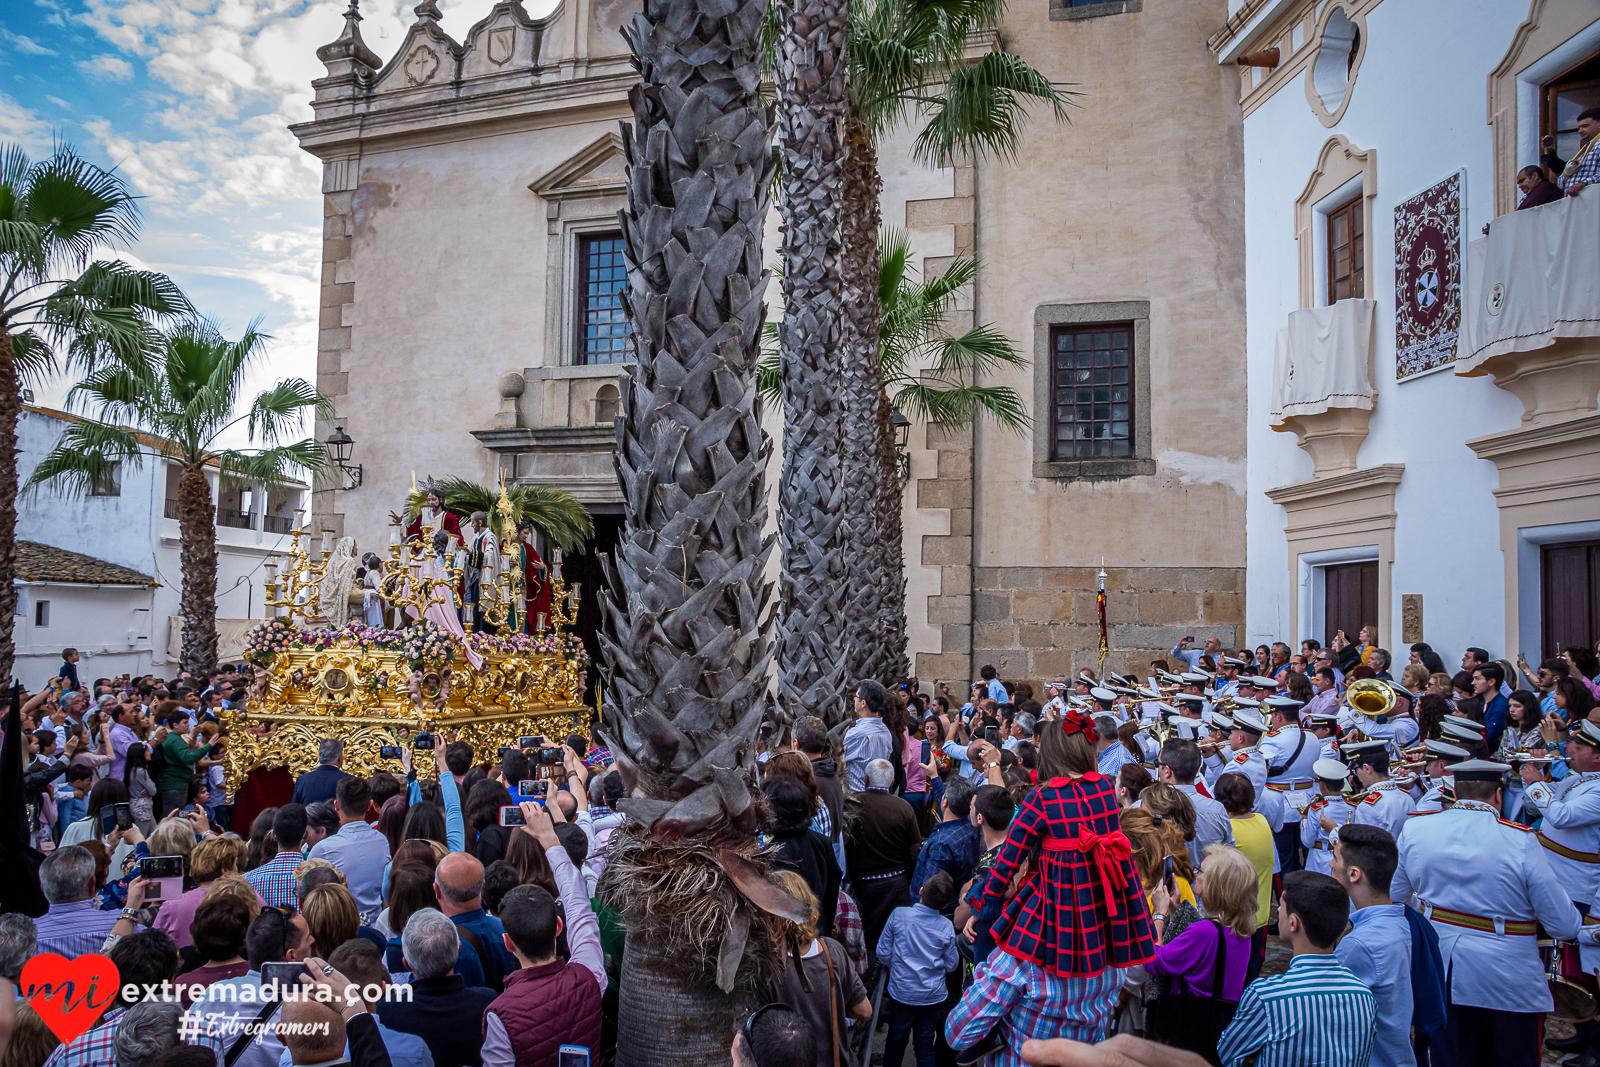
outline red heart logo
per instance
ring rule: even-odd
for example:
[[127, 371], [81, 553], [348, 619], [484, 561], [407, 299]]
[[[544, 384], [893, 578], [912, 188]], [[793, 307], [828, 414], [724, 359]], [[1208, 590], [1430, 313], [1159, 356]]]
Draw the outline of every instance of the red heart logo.
[[45, 953], [29, 959], [20, 976], [23, 997], [63, 1044], [68, 1044], [95, 1025], [117, 997], [120, 986], [120, 975], [114, 962], [104, 955], [95, 953], [81, 955], [70, 961], [56, 953]]

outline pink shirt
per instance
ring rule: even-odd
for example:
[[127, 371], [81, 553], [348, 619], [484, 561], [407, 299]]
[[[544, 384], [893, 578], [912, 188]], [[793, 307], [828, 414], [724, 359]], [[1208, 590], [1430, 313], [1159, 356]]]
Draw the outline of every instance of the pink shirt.
[[[209, 882], [189, 890], [176, 899], [163, 903], [151, 927], [168, 933], [180, 949], [192, 944], [190, 927], [199, 904], [205, 893], [213, 883]], [[264, 905], [257, 890], [258, 905]]]
[[906, 775], [906, 784], [905, 791], [909, 793], [922, 793], [927, 791], [928, 787], [927, 775], [922, 766], [922, 740], [907, 730], [903, 736], [903, 764]]

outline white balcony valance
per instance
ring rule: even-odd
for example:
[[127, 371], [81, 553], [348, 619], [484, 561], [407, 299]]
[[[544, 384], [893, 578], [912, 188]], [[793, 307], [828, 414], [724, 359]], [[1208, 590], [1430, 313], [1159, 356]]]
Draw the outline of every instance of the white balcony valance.
[[1288, 418], [1319, 414], [1335, 408], [1372, 409], [1374, 396], [1370, 374], [1376, 301], [1352, 298], [1324, 307], [1291, 311], [1286, 327], [1278, 329], [1270, 422], [1273, 427], [1282, 427]]
[[1454, 370], [1468, 376], [1493, 357], [1545, 348], [1561, 338], [1600, 337], [1600, 187], [1589, 187], [1579, 196], [1501, 216], [1492, 222], [1490, 235], [1469, 243], [1461, 339]]

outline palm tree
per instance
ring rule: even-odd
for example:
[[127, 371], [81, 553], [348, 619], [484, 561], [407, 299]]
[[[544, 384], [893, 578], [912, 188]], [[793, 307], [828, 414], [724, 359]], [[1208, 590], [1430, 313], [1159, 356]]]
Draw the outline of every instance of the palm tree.
[[850, 60], [850, 106], [845, 184], [843, 302], [847, 309], [841, 348], [844, 405], [843, 440], [848, 589], [845, 601], [849, 675], [895, 681], [908, 675], [900, 493], [888, 400], [878, 362], [881, 304], [877, 299], [881, 177], [877, 169], [876, 138], [897, 123], [915, 117], [924, 123], [912, 150], [917, 160], [937, 166], [990, 154], [1005, 161], [1015, 158], [1029, 104], [1048, 103], [1057, 121], [1067, 121], [1070, 91], [1003, 50], [988, 52], [973, 64], [965, 55], [970, 34], [998, 24], [1005, 0], [879, 0], [869, 8], [852, 8]]
[[629, 91], [633, 122], [624, 124], [629, 203], [621, 218], [627, 246], [628, 304], [636, 352], [616, 433], [625, 525], [602, 592], [603, 730], [630, 796], [619, 804], [631, 818], [612, 838], [600, 895], [621, 911], [628, 933], [622, 966], [618, 1065], [725, 1065], [736, 1016], [782, 957], [775, 913], [803, 919], [798, 903], [771, 882], [755, 848], [754, 743], [766, 706], [772, 586], [763, 576], [773, 541], [761, 533], [767, 516], [766, 466], [773, 446], [761, 429], [756, 375], [767, 282], [760, 242], [773, 188], [772, 116], [759, 97], [764, 0], [647, 0], [625, 33], [641, 81]]
[[[895, 227], [885, 227], [880, 234], [878, 299], [881, 310], [877, 351], [881, 375], [890, 407], [945, 430], [957, 429], [987, 417], [1004, 429], [1021, 434], [1032, 425], [1022, 397], [1009, 387], [970, 385], [973, 379], [1003, 366], [1026, 367], [1030, 362], [1003, 333], [991, 324], [979, 325], [952, 337], [941, 332], [960, 290], [975, 282], [980, 268], [975, 257], [954, 257], [943, 274], [925, 281], [915, 280], [910, 235]], [[769, 326], [767, 352], [759, 367], [762, 396], [771, 403], [783, 404], [780, 363], [773, 342], [778, 332]]]
[[[217, 661], [215, 509], [206, 470], [214, 466], [225, 483], [281, 487], [296, 469], [317, 473], [329, 464], [325, 448], [311, 437], [285, 442], [307, 413], [331, 419], [332, 404], [303, 379], [286, 379], [254, 397], [242, 414], [235, 414], [246, 373], [263, 354], [267, 337], [252, 324], [237, 341], [227, 341], [211, 321], [191, 318], [155, 335], [152, 350], [141, 358], [123, 358], [86, 375], [69, 393], [69, 407], [94, 411], [97, 420], [72, 423], [30, 476], [25, 490], [49, 482], [80, 496], [108, 477], [114, 464], [141, 465], [147, 457], [178, 466], [183, 630], [181, 669], [196, 673], [213, 671]], [[250, 449], [222, 447], [219, 439], [243, 421]]]
[[136, 201], [121, 177], [84, 161], [69, 147], [59, 146], [49, 158], [33, 163], [18, 145], [0, 145], [0, 678], [10, 678], [14, 655], [13, 633], [16, 503], [18, 493], [16, 428], [22, 386], [37, 385], [57, 367], [57, 352], [65, 353], [68, 370], [94, 367], [109, 353], [134, 354], [144, 343], [150, 320], [189, 311], [187, 299], [165, 275], [132, 269], [120, 262], [91, 260], [101, 246], [133, 242], [139, 229]]
[[[506, 487], [506, 491], [512, 510], [512, 523], [531, 522], [552, 542], [567, 552], [580, 547], [593, 535], [593, 522], [584, 506], [567, 492], [548, 486], [519, 484]], [[463, 519], [481, 510], [493, 520], [499, 497], [499, 489], [479, 485], [463, 478], [451, 477], [438, 483], [445, 509]], [[419, 489], [408, 493], [406, 518], [414, 518], [426, 501], [426, 491]]]
[[842, 309], [839, 300], [841, 215], [848, 0], [775, 0], [777, 49], [773, 59], [782, 175], [780, 210], [784, 228], [782, 286], [786, 314], [778, 334], [785, 414], [778, 519], [781, 543], [777, 652], [778, 719], [785, 725], [804, 715], [818, 715], [831, 724], [842, 719], [843, 666], [839, 593], [844, 574], [840, 540], [840, 384], [837, 359]]

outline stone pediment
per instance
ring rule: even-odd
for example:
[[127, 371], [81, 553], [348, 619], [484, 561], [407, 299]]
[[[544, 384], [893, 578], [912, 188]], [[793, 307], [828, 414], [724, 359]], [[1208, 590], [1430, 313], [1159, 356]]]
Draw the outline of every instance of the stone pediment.
[[617, 132], [609, 132], [576, 153], [529, 185], [529, 189], [548, 201], [557, 202], [570, 199], [622, 195], [626, 189], [626, 162], [622, 140]]
[[415, 9], [418, 19], [409, 29], [400, 48], [375, 78], [374, 88], [377, 93], [409, 89], [445, 87], [459, 79], [459, 65], [463, 48], [439, 27], [437, 19], [441, 16], [433, 0], [425, 0]]
[[515, 70], [525, 71], [538, 66], [542, 25], [529, 17], [520, 0], [501, 0], [486, 17], [473, 26], [466, 37], [463, 49], [462, 74], [464, 79], [487, 77]]

